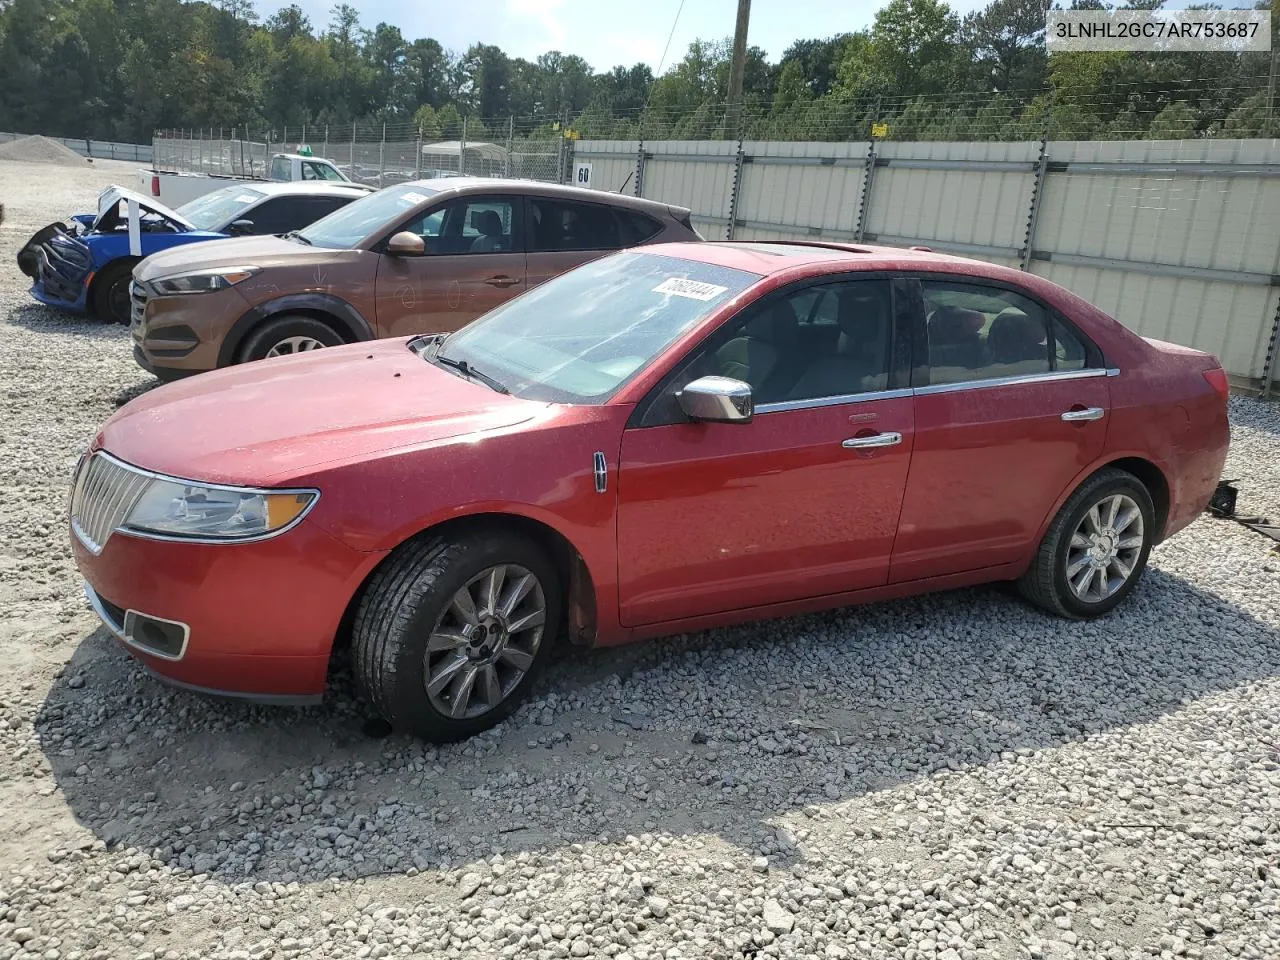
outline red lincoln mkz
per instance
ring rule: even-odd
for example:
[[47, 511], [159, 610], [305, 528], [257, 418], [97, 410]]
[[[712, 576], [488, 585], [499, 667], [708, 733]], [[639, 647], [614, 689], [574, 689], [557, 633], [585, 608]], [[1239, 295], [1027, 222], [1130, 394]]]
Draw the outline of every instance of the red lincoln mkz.
[[460, 739], [499, 722], [518, 702], [555, 641], [601, 645], [989, 581], [1016, 580], [1027, 599], [1061, 616], [1090, 617], [1109, 612], [1138, 582], [1152, 545], [1184, 528], [1206, 506], [1225, 462], [1227, 378], [1214, 356], [1137, 336], [1063, 288], [1023, 272], [922, 251], [799, 243], [661, 245], [607, 257], [551, 280], [453, 334], [384, 341], [253, 363], [160, 388], [130, 402], [106, 423], [75, 475], [71, 516], [73, 548], [95, 610], [132, 653], [162, 678], [205, 691], [276, 701], [313, 701], [323, 694], [331, 648], [349, 638], [360, 689], [393, 725], [433, 740]]

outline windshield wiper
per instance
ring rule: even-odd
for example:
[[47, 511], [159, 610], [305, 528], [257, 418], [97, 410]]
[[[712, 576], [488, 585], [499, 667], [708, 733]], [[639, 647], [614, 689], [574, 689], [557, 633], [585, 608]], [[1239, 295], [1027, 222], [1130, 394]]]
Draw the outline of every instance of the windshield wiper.
[[437, 348], [431, 359], [445, 366], [458, 371], [468, 378], [480, 381], [494, 390], [502, 394], [509, 394], [509, 389], [500, 381], [477, 370], [466, 361], [444, 356], [439, 353]]
[[309, 246], [313, 245], [311, 241], [305, 237], [297, 230], [284, 233], [281, 238], [288, 240], [295, 240]]

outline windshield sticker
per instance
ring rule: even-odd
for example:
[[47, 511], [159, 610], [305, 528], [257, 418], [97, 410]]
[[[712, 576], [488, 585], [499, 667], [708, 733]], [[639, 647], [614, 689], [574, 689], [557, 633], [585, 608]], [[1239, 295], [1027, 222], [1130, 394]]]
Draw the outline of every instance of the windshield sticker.
[[707, 301], [711, 300], [727, 291], [728, 287], [702, 282], [679, 278], [669, 278], [654, 288], [652, 292], [674, 295], [702, 301]]
[[403, 199], [413, 204], [423, 203], [429, 199], [427, 196], [413, 192], [403, 194]]
[[249, 203], [254, 202], [257, 198], [256, 196], [247, 194], [243, 195], [235, 196], [234, 202], [241, 203]]

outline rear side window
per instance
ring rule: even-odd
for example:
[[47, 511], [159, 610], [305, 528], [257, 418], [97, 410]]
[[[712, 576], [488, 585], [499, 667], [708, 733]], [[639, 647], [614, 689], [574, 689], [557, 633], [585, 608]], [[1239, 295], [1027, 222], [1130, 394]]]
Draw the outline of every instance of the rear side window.
[[611, 208], [601, 205], [534, 197], [530, 199], [530, 252], [543, 252], [589, 250], [616, 250], [624, 245], [620, 233], [620, 225]]
[[924, 281], [922, 287], [925, 306], [930, 385], [949, 384], [1050, 372], [1051, 368], [1047, 316], [1039, 305], [1012, 291], [982, 285]]
[[659, 233], [662, 229], [662, 224], [648, 216], [630, 210], [620, 209], [615, 211], [619, 224], [621, 245], [625, 247], [641, 244]]

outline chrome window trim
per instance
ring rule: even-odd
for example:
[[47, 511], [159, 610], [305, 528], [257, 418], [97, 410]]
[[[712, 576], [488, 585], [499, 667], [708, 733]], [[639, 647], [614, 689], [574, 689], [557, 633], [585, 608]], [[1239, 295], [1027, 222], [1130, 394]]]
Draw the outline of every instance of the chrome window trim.
[[102, 457], [120, 468], [148, 479], [244, 494], [276, 495], [281, 494], [313, 494], [312, 500], [292, 521], [278, 529], [249, 537], [225, 538], [164, 534], [130, 528], [122, 523], [106, 535], [102, 545], [93, 544], [81, 531], [78, 523], [71, 517], [71, 526], [80, 542], [96, 556], [100, 554], [111, 537], [118, 533], [140, 539], [166, 542], [220, 545], [233, 545], [259, 542], [285, 534], [296, 527], [311, 513], [321, 496], [321, 490], [314, 488], [273, 488], [241, 486], [197, 480], [164, 474], [138, 467], [100, 449], [87, 455], [84, 460], [85, 465], [94, 457]]
[[912, 396], [913, 392], [910, 388], [897, 389], [801, 400], [785, 401], [759, 405], [754, 408], [754, 413], [758, 415], [864, 402], [904, 398]]
[[1053, 371], [979, 380], [972, 380], [916, 387], [913, 392], [917, 395], [927, 395], [966, 391], [1004, 386], [1084, 379], [1103, 377], [1112, 375], [1108, 370], [1101, 368], [1088, 368], [1090, 369], [1067, 371]]

